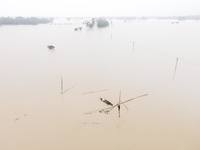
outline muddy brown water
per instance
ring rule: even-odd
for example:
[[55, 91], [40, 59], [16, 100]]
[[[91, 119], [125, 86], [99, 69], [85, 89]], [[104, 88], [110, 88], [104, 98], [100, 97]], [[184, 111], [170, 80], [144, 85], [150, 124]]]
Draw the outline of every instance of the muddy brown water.
[[[144, 150], [150, 149], [157, 150], [198, 150], [200, 146], [199, 142], [200, 136], [200, 97], [199, 93], [200, 85], [200, 59], [200, 46], [199, 42], [200, 36], [199, 21], [182, 21], [178, 24], [172, 24], [170, 20], [149, 20], [125, 22], [121, 20], [113, 20], [112, 26], [102, 29], [87, 29], [81, 21], [75, 21], [66, 25], [62, 24], [29, 26], [25, 25], [11, 26], [0, 26], [0, 116], [0, 149], [5, 150], [64, 150], [68, 149], [77, 150], [103, 149]], [[149, 95], [134, 100], [125, 104], [128, 110], [121, 104], [121, 118], [118, 118], [117, 107], [108, 114], [95, 113], [88, 115], [83, 114], [87, 112], [108, 107], [98, 99], [102, 96], [114, 104], [118, 103], [120, 89], [122, 101], [145, 94]], [[62, 75], [65, 90], [73, 86], [70, 90], [61, 95], [61, 77]], [[174, 80], [173, 79], [174, 70], [177, 56], [179, 59]], [[55, 45], [55, 50], [48, 50], [47, 45]], [[83, 26], [82, 31], [73, 31], [78, 26]], [[83, 93], [98, 91], [93, 93], [85, 94]]]

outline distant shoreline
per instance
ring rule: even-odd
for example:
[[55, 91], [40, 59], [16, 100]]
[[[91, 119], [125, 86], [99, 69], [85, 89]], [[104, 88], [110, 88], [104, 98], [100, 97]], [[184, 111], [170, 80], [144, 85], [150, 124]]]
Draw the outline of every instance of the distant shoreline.
[[51, 23], [53, 19], [49, 18], [44, 18], [28, 17], [14, 17], [16, 18], [10, 17], [0, 17], [0, 25], [33, 25], [42, 24]]
[[[0, 17], [0, 25], [34, 25], [43, 24], [52, 23], [54, 19], [60, 18], [58, 17], [45, 18], [33, 17]], [[143, 20], [154, 19], [165, 20], [170, 19], [182, 21], [187, 20], [200, 20], [200, 15], [191, 15], [189, 16], [162, 16], [146, 17], [147, 16], [138, 17], [124, 16], [120, 17], [114, 16], [116, 17], [105, 17], [103, 18], [110, 19], [127, 20]], [[83, 19], [94, 18], [92, 17], [61, 17], [69, 20], [72, 19]]]
[[136, 16], [109, 16], [93, 17], [77, 17], [79, 16], [75, 17], [52, 17], [50, 18], [56, 19], [61, 18], [70, 20], [71, 19], [85, 19], [98, 18], [113, 19], [126, 20], [124, 19], [129, 20], [129, 19], [132, 20], [140, 20], [155, 19], [169, 19], [184, 20], [200, 20], [200, 15], [188, 15], [186, 16], [138, 16], [140, 17]]

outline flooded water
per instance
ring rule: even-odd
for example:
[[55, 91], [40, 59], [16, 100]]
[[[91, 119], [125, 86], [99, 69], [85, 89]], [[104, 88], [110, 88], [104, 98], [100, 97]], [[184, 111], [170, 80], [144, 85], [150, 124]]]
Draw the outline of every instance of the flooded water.
[[[5, 150], [64, 150], [68, 149], [75, 150], [109, 150], [113, 149], [120, 150], [145, 150], [149, 149], [156, 150], [200, 150], [200, 96], [199, 92], [200, 86], [200, 42], [200, 21], [182, 21], [176, 24], [171, 24], [172, 20], [150, 20], [125, 22], [121, 20], [113, 20], [111, 27], [99, 29], [89, 29], [82, 24], [83, 20], [73, 20], [62, 24], [35, 25], [0, 26], [0, 98], [0, 149]], [[98, 99], [102, 96], [114, 104], [118, 103], [121, 90], [121, 100], [124, 101], [145, 94], [149, 95], [128, 102], [121, 106], [121, 115], [119, 119], [117, 108], [113, 109], [109, 114], [95, 113], [83, 115], [87, 112], [109, 107]], [[61, 76], [63, 80], [63, 91], [68, 90], [61, 95]], [[49, 50], [46, 45], [55, 45], [55, 50]], [[74, 27], [82, 27], [82, 31], [74, 31]], [[177, 56], [178, 58], [176, 72], [174, 73]]]

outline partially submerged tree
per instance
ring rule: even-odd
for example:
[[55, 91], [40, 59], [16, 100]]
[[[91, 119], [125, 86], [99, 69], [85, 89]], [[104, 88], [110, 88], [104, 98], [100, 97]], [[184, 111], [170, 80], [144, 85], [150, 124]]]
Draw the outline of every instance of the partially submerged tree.
[[96, 22], [97, 27], [100, 28], [106, 27], [109, 26], [109, 22], [104, 18], [96, 18], [98, 19], [92, 18], [91, 22], [89, 21], [86, 22], [86, 26], [91, 28], [95, 27], [94, 26]]
[[94, 27], [95, 23], [95, 18], [92, 18], [91, 22], [89, 21], [86, 22], [86, 26], [92, 28]]
[[109, 26], [109, 22], [104, 18], [98, 18], [97, 21], [97, 27], [100, 28], [106, 27]]

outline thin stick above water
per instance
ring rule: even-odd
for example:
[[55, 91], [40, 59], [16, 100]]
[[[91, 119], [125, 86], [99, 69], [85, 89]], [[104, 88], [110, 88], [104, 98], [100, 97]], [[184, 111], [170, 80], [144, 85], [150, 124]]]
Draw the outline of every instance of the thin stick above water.
[[102, 90], [94, 91], [82, 93], [83, 94], [90, 94], [98, 92], [100, 92], [108, 90], [109, 89], [104, 89]]
[[61, 75], [61, 94], [63, 94], [63, 80]]
[[69, 90], [75, 87], [77, 84], [76, 84], [71, 87], [67, 89], [63, 92], [61, 93], [63, 94]]
[[174, 72], [173, 79], [174, 81], [175, 77], [177, 66], [178, 62], [178, 58], [177, 56], [175, 67]]
[[[121, 98], [121, 89], [120, 91], [119, 100], [119, 104], [122, 103]], [[124, 104], [123, 104], [126, 108], [128, 111], [128, 107]]]
[[63, 89], [64, 85], [64, 83], [61, 75], [61, 94], [63, 94], [69, 90], [75, 87], [77, 84], [74, 85], [64, 91], [63, 92], [64, 87]]

